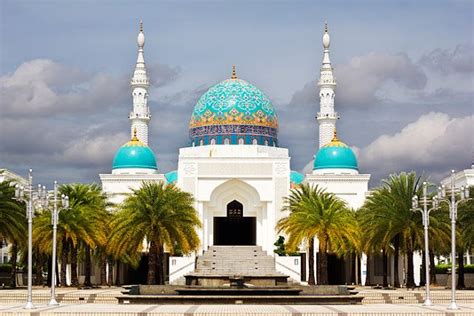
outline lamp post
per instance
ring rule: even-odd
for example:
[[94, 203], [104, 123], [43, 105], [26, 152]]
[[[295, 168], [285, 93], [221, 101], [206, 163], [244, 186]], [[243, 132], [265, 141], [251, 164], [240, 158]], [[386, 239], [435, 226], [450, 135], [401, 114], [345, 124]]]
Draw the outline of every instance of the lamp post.
[[418, 196], [414, 195], [412, 199], [412, 211], [420, 211], [422, 215], [422, 219], [424, 228], [424, 236], [425, 258], [425, 277], [426, 281], [425, 292], [425, 299], [423, 305], [426, 306], [433, 306], [432, 302], [430, 298], [430, 286], [429, 263], [429, 236], [428, 232], [429, 224], [429, 215], [431, 211], [438, 208], [438, 200], [437, 196], [433, 197], [431, 203], [433, 207], [429, 209], [428, 207], [429, 201], [427, 197], [427, 183], [423, 181], [423, 208], [418, 208]]
[[15, 199], [26, 203], [27, 209], [26, 213], [28, 224], [28, 287], [27, 302], [24, 308], [27, 309], [34, 309], [35, 307], [32, 301], [32, 223], [34, 215], [34, 202], [39, 202], [42, 206], [47, 207], [47, 197], [46, 199], [47, 192], [45, 187], [38, 186], [38, 190], [33, 190], [33, 178], [32, 174], [33, 170], [29, 168], [28, 180], [28, 184], [26, 188], [22, 186], [16, 185], [15, 188]]
[[[56, 300], [55, 290], [56, 280], [56, 264], [57, 242], [57, 229], [58, 217], [60, 209], [58, 211], [58, 188], [57, 181], [54, 181], [54, 191], [53, 202], [54, 202], [52, 215], [53, 237], [52, 262], [51, 290], [51, 297], [50, 301], [47, 305], [60, 305]], [[69, 198], [63, 194], [61, 198], [62, 207], [65, 209], [69, 208]]]
[[[455, 293], [456, 295], [456, 270], [455, 266], [456, 256], [456, 230], [457, 208], [461, 202], [469, 200], [469, 188], [467, 187], [455, 188], [455, 172], [456, 171], [452, 170], [451, 175], [451, 186], [450, 190], [451, 198], [447, 198], [447, 194], [446, 189], [444, 185], [439, 188], [438, 193], [438, 197], [440, 202], [444, 202], [448, 205], [450, 214], [451, 224], [451, 259], [452, 267], [451, 271], [452, 275], [452, 281], [451, 302], [448, 306], [448, 310], [458, 310], [459, 308], [456, 302]], [[460, 197], [456, 202], [456, 193], [460, 193]]]

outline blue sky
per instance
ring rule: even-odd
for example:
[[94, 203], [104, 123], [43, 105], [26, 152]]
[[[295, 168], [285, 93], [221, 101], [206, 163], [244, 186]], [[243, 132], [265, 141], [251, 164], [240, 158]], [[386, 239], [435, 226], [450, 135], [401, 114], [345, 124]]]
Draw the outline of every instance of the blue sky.
[[139, 19], [143, 19], [146, 37], [145, 56], [154, 84], [150, 91], [152, 118], [151, 145], [158, 158], [160, 172], [176, 169], [178, 148], [187, 145], [187, 125], [194, 105], [206, 88], [230, 76], [231, 64], [236, 64], [238, 75], [263, 90], [275, 105], [280, 119], [280, 143], [290, 149], [293, 170], [306, 170], [317, 148], [317, 128], [314, 117], [318, 109], [317, 91], [314, 82], [318, 77], [322, 54], [321, 38], [324, 21], [328, 21], [331, 37], [331, 58], [337, 78], [336, 109], [342, 115], [337, 127], [341, 138], [355, 149], [358, 155], [361, 172], [373, 174], [372, 186], [392, 172], [415, 170], [439, 179], [453, 169], [468, 168], [472, 162], [473, 108], [473, 5], [471, 1], [123, 1], [4, 1], [0, 2], [1, 17], [0, 64], [0, 165], [22, 174], [32, 165], [42, 182], [63, 181], [98, 181], [97, 174], [109, 172], [115, 150], [128, 139], [129, 124], [127, 117], [132, 102], [128, 85], [136, 57], [136, 37]]

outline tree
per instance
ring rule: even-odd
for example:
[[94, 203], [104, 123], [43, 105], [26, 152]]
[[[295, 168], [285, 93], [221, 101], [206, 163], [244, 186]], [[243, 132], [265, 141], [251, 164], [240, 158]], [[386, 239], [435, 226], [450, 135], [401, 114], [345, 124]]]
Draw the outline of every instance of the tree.
[[[382, 181], [382, 186], [375, 189], [365, 202], [363, 208], [364, 216], [361, 216], [361, 225], [365, 228], [364, 241], [366, 249], [374, 251], [393, 251], [395, 259], [394, 266], [394, 270], [398, 273], [398, 260], [399, 252], [404, 252], [407, 256], [407, 287], [415, 287], [414, 274], [413, 257], [414, 251], [423, 249], [423, 229], [421, 213], [412, 211], [412, 199], [414, 195], [421, 196], [422, 192], [421, 177], [416, 176], [416, 172], [403, 173], [390, 175], [388, 179]], [[433, 218], [430, 222], [430, 240], [435, 242], [446, 237], [446, 225]], [[398, 275], [395, 275], [394, 285], [398, 286], [399, 282]]]
[[146, 240], [149, 250], [147, 284], [164, 284], [164, 271], [163, 266], [165, 245], [172, 249], [175, 244], [185, 253], [189, 253], [199, 247], [199, 238], [195, 230], [201, 226], [198, 215], [193, 206], [193, 199], [191, 194], [182, 191], [174, 185], [168, 185], [161, 183], [144, 182], [141, 188], [133, 191], [120, 207], [111, 223], [111, 232], [108, 245], [110, 253], [116, 258], [129, 257], [129, 262], [137, 264], [143, 249], [143, 241]]
[[27, 223], [24, 203], [19, 202], [14, 200], [15, 189], [12, 181], [2, 181], [0, 184], [0, 240], [5, 240], [11, 244], [11, 262], [12, 266], [10, 287], [16, 287], [16, 270], [19, 245], [25, 245], [25, 236], [27, 236], [27, 229], [26, 225]]
[[[107, 214], [106, 209], [106, 196], [102, 192], [100, 187], [95, 184], [83, 184], [78, 183], [74, 184], [63, 185], [59, 187], [59, 193], [69, 196], [69, 209], [60, 211], [58, 218], [57, 235], [58, 245], [61, 261], [61, 285], [66, 286], [66, 267], [69, 261], [71, 264], [71, 285], [75, 286], [79, 286], [77, 271], [79, 246], [90, 252], [90, 247], [94, 248], [99, 245], [104, 245], [106, 241], [106, 231], [105, 226]], [[33, 233], [34, 241], [43, 252], [50, 253], [52, 248], [52, 239], [51, 210], [45, 209], [40, 215], [35, 218]], [[86, 278], [90, 286], [90, 260], [86, 260], [85, 264]]]
[[313, 256], [314, 250], [314, 239], [318, 237], [319, 245], [319, 262], [318, 266], [320, 270], [318, 284], [328, 284], [327, 261], [328, 252], [334, 252], [340, 255], [351, 252], [351, 245], [356, 245], [357, 226], [354, 213], [349, 210], [345, 202], [334, 195], [317, 186], [313, 186], [309, 184], [304, 184], [291, 190], [289, 197], [286, 198], [283, 210], [289, 212], [288, 216], [279, 220], [277, 224], [277, 228], [279, 232], [284, 232], [288, 237], [287, 245], [290, 250], [295, 250], [303, 241], [308, 247], [309, 285], [315, 285]]
[[[465, 289], [464, 270], [464, 255], [467, 251], [472, 252], [474, 249], [474, 200], [470, 199], [461, 203], [458, 208], [458, 225], [457, 227], [459, 232], [458, 245], [458, 276], [457, 288], [461, 289]], [[474, 187], [469, 187], [469, 195], [471, 198], [474, 197]]]

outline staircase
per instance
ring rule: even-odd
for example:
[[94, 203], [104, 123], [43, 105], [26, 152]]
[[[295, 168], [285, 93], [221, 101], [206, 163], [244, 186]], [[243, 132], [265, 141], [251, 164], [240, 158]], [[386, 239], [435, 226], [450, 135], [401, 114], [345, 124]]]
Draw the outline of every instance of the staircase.
[[286, 284], [288, 276], [276, 271], [274, 258], [268, 255], [262, 250], [260, 246], [211, 246], [203, 255], [198, 257], [195, 271], [185, 276], [187, 285], [221, 286], [228, 283], [232, 280], [240, 279], [247, 283], [255, 285], [269, 285]]

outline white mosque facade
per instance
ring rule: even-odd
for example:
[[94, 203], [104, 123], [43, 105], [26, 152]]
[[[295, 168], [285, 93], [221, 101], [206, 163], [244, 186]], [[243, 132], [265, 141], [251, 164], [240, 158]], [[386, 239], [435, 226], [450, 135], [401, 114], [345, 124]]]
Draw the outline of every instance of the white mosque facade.
[[[189, 125], [190, 146], [179, 149], [178, 170], [165, 174], [159, 173], [154, 153], [148, 145], [148, 129], [151, 117], [147, 102], [149, 82], [144, 57], [145, 36], [141, 25], [138, 37], [138, 56], [135, 70], [131, 81], [133, 106], [129, 116], [131, 123], [131, 140], [120, 148], [115, 155], [111, 174], [100, 174], [103, 189], [112, 203], [120, 203], [134, 189], [138, 189], [144, 181], [161, 181], [175, 184], [181, 189], [192, 194], [195, 200], [195, 206], [203, 225], [199, 233], [201, 240], [201, 248], [197, 255], [214, 245], [258, 245], [269, 255], [274, 255], [274, 243], [279, 238], [275, 227], [278, 220], [287, 215], [282, 210], [283, 204], [292, 187], [304, 182], [320, 185], [346, 201], [350, 207], [356, 209], [363, 205], [367, 192], [370, 175], [359, 173], [357, 160], [351, 149], [336, 137], [336, 122], [339, 117], [334, 106], [336, 82], [329, 56], [330, 37], [326, 26], [323, 36], [323, 59], [319, 81], [320, 111], [316, 114], [319, 125], [319, 149], [316, 154], [312, 173], [304, 175], [290, 169], [290, 154], [288, 149], [278, 146], [278, 117], [268, 97], [261, 91], [250, 83], [237, 77], [234, 67], [231, 77], [213, 86], [197, 101]], [[276, 257], [276, 269], [297, 281], [304, 281], [303, 263], [298, 258]], [[194, 269], [194, 255], [187, 257], [171, 257], [169, 269], [170, 283], [175, 282]], [[228, 218], [233, 216], [241, 217], [237, 226]], [[361, 266], [362, 276], [365, 268]]]

